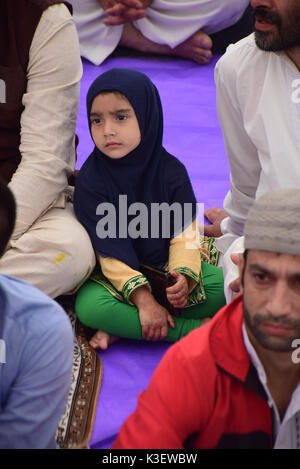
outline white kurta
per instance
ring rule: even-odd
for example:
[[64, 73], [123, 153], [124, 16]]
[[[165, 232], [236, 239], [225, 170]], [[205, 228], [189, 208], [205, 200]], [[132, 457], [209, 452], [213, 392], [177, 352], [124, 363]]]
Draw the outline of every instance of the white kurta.
[[[154, 0], [147, 10], [147, 16], [133, 23], [138, 30], [147, 38], [155, 43], [167, 45], [173, 48], [187, 39], [200, 29], [209, 34], [219, 31], [236, 23], [241, 17], [249, 3], [249, 0]], [[80, 40], [81, 55], [97, 65], [103, 62], [119, 43], [123, 30], [123, 25], [113, 26], [106, 26], [102, 23], [103, 11], [99, 4], [99, 0], [70, 0], [74, 10], [73, 14]]]
[[[229, 215], [220, 225], [224, 235], [217, 240], [217, 247], [224, 253], [223, 266], [226, 284], [227, 275], [233, 279], [232, 263], [228, 254], [228, 247], [233, 253], [241, 250], [241, 239], [234, 242], [239, 245], [238, 249], [231, 243], [242, 235], [248, 211], [256, 197], [266, 192], [281, 188], [300, 188], [300, 72], [284, 52], [277, 53], [261, 51], [255, 44], [254, 33], [234, 45], [229, 46], [227, 52], [218, 62], [215, 71], [215, 78], [217, 90], [217, 98], [218, 114], [223, 134], [231, 171], [231, 188], [224, 201], [224, 208]], [[229, 301], [230, 295], [227, 289], [226, 296]]]

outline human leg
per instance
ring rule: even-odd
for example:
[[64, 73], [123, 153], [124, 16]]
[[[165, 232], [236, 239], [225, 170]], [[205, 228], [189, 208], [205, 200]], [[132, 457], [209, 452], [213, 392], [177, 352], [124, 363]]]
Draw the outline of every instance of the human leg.
[[[137, 308], [122, 302], [113, 297], [103, 286], [89, 280], [80, 289], [77, 295], [75, 305], [75, 310], [82, 323], [89, 327], [99, 330], [104, 334], [99, 334], [99, 343], [103, 341], [104, 347], [100, 346], [102, 348], [107, 348], [111, 336], [142, 340], [142, 331]], [[173, 342], [178, 340], [192, 330], [198, 327], [205, 322], [205, 318], [213, 316], [225, 303], [223, 291], [223, 277], [221, 269], [203, 262], [203, 279], [206, 296], [206, 302], [183, 310], [181, 317], [174, 317], [175, 325], [175, 329], [168, 327], [168, 334], [165, 340]]]
[[224, 293], [224, 281], [222, 268], [209, 264], [205, 262], [202, 262], [202, 274], [204, 290], [205, 290], [206, 301], [190, 307], [183, 309], [184, 314], [185, 318], [195, 318], [199, 319], [209, 317], [213, 317], [219, 309], [221, 309], [226, 303]]
[[209, 62], [212, 55], [211, 50], [214, 42], [213, 53], [220, 53], [225, 50], [228, 44], [236, 41], [249, 34], [253, 29], [250, 19], [250, 8], [245, 12], [250, 0], [226, 0], [226, 3], [222, 0], [190, 0], [188, 3], [184, 0], [173, 2], [166, 0], [154, 0], [147, 10], [147, 16], [134, 22], [123, 30], [123, 36], [124, 46], [146, 52], [168, 55], [174, 55], [190, 59], [202, 64]]
[[83, 324], [88, 327], [98, 331], [94, 335], [90, 343], [94, 342], [95, 346], [98, 341], [98, 348], [106, 349], [110, 342], [111, 337], [120, 337], [138, 340], [143, 340], [142, 331], [139, 319], [138, 311], [136, 307], [122, 302], [115, 298], [106, 288], [92, 280], [88, 280], [78, 291], [75, 302], [75, 311], [78, 317]]
[[164, 55], [175, 56], [186, 58], [193, 60], [200, 64], [208, 63], [212, 55], [211, 50], [212, 42], [209, 36], [202, 31], [198, 31], [186, 40], [174, 48], [172, 48], [165, 44], [158, 44], [145, 37], [133, 24], [129, 23], [124, 26], [122, 35], [120, 40], [119, 45], [140, 51], [140, 52]]
[[95, 257], [89, 237], [85, 230], [75, 217], [72, 204], [68, 202], [64, 208], [51, 208], [34, 223], [30, 229], [17, 240], [11, 242], [11, 246], [1, 260], [0, 273], [17, 277], [35, 286], [51, 297], [55, 298], [60, 295], [74, 292], [89, 276], [95, 266]]

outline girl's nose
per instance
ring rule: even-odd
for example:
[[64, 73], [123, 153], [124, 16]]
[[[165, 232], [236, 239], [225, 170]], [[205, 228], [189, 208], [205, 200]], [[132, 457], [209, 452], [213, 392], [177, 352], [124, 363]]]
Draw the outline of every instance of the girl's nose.
[[116, 132], [111, 122], [106, 122], [104, 125], [104, 135], [108, 137], [108, 136], [112, 136], [116, 135]]

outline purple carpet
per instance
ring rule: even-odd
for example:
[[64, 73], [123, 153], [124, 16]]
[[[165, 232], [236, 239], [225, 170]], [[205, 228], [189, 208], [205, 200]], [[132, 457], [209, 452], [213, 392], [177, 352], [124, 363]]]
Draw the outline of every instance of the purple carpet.
[[[88, 130], [85, 105], [85, 98], [89, 85], [99, 74], [113, 67], [132, 68], [146, 73], [153, 81], [160, 92], [164, 113], [164, 145], [168, 151], [176, 156], [185, 164], [190, 176], [198, 202], [204, 202], [206, 208], [214, 206], [222, 206], [223, 199], [229, 187], [229, 171], [221, 133], [217, 118], [215, 100], [214, 70], [215, 60], [208, 66], [199, 66], [187, 60], [163, 58], [135, 58], [111, 57], [98, 68], [85, 61], [81, 92], [81, 98], [77, 131], [79, 140], [77, 168], [79, 169], [91, 151], [93, 146]], [[155, 368], [167, 349], [168, 344], [146, 343], [121, 340], [100, 354], [103, 362], [103, 377], [94, 428], [91, 443], [91, 448], [109, 448], [125, 418], [135, 409], [138, 395], [147, 385]]]

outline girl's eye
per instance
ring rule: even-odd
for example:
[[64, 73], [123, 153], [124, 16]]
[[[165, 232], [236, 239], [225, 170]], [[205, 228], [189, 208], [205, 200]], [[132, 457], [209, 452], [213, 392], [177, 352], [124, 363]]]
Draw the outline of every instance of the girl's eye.
[[102, 121], [98, 118], [94, 118], [91, 120], [91, 124], [99, 125], [101, 122]]
[[128, 116], [124, 115], [118, 115], [117, 118], [117, 120], [122, 121], [123, 121], [127, 120]]

